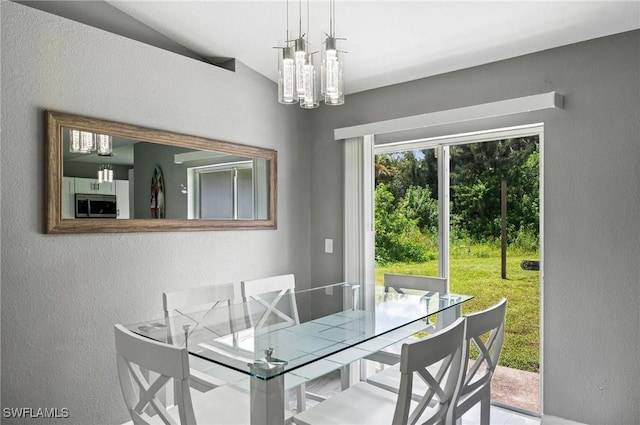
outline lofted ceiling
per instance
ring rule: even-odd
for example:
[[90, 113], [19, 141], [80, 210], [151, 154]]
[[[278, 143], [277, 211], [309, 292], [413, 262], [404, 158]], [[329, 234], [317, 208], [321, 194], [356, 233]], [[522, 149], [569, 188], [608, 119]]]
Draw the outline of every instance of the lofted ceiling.
[[[369, 1], [335, 0], [335, 20], [336, 36], [347, 38], [339, 47], [348, 52], [345, 56], [346, 93], [352, 93], [478, 65], [595, 38], [640, 28], [640, 1], [634, 1], [393, 1]], [[309, 10], [309, 34], [311, 46], [320, 49], [322, 31], [328, 31], [330, 14], [328, 0], [182, 1], [121, 1], [108, 0], [109, 4], [194, 52], [206, 58], [217, 57], [235, 58], [275, 82], [277, 73], [277, 51], [272, 48], [282, 44], [286, 38], [287, 16], [291, 36], [296, 37], [302, 25], [302, 33], [307, 33], [307, 6]], [[299, 18], [302, 9], [302, 23]]]
[[[349, 94], [470, 67], [640, 28], [640, 0], [620, 1], [539, 0], [535, 1], [511, 0], [494, 1], [480, 0], [459, 1], [455, 0], [335, 0], [335, 36], [347, 38], [337, 46], [345, 52], [345, 92]], [[56, 0], [12, 0], [187, 56], [233, 69], [233, 62], [223, 63], [228, 59], [235, 59], [276, 82], [278, 53], [273, 47], [283, 45], [285, 40], [298, 37], [301, 28], [308, 38], [313, 50], [319, 50], [323, 39], [321, 34], [329, 29], [329, 0], [160, 0], [90, 0], [78, 1]]]

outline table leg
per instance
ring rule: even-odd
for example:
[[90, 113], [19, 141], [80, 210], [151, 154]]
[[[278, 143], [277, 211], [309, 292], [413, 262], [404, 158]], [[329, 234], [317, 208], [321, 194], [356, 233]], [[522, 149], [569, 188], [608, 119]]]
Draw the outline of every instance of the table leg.
[[284, 425], [284, 398], [285, 394], [284, 381], [284, 374], [266, 380], [253, 376], [250, 379], [250, 404], [251, 408], [250, 417], [250, 425]]
[[438, 315], [442, 315], [442, 319], [438, 320], [438, 325], [439, 325], [437, 330], [440, 330], [450, 325], [461, 316], [461, 305], [456, 305], [438, 313]]

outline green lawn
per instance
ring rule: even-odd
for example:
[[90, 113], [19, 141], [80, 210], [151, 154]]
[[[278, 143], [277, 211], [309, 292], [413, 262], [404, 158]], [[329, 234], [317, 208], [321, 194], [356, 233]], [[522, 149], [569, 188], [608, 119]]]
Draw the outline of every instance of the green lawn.
[[[501, 279], [500, 251], [483, 245], [473, 246], [469, 249], [452, 249], [450, 268], [450, 290], [454, 293], [474, 295], [474, 299], [463, 304], [463, 314], [481, 310], [494, 304], [503, 297], [508, 299], [506, 325], [506, 335], [500, 362], [501, 365], [528, 371], [539, 372], [539, 272], [521, 270], [520, 264], [522, 260], [537, 260], [537, 254], [509, 253], [507, 257], [507, 280]], [[438, 276], [438, 264], [437, 259], [420, 264], [410, 264], [400, 263], [376, 265], [376, 283], [382, 285], [384, 272]]]

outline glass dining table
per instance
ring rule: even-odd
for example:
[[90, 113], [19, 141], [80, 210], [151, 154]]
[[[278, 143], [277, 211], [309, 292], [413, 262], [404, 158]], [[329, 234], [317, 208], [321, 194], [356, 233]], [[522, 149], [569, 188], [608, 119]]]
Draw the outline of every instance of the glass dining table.
[[154, 340], [188, 348], [191, 355], [191, 368], [198, 367], [233, 384], [241, 379], [248, 380], [252, 425], [283, 425], [285, 420], [285, 380], [302, 383], [335, 370], [343, 369], [354, 362], [372, 355], [424, 329], [427, 317], [437, 313], [448, 315], [452, 321], [459, 315], [461, 304], [473, 298], [472, 296], [433, 292], [389, 293], [381, 286], [362, 284], [339, 283], [286, 294], [274, 293], [236, 303], [220, 303], [204, 311], [187, 312], [160, 319], [126, 325], [129, 330]]

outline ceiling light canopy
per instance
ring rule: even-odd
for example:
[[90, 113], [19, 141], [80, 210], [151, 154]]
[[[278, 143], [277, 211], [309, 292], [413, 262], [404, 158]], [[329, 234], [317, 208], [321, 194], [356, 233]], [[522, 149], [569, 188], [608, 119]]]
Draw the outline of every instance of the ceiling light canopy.
[[322, 45], [321, 74], [321, 79], [319, 83], [316, 70], [315, 55], [319, 52], [311, 52], [308, 40], [304, 36], [309, 33], [309, 0], [307, 0], [307, 33], [302, 33], [302, 0], [299, 0], [299, 25], [297, 38], [289, 39], [289, 1], [287, 0], [287, 35], [284, 46], [278, 47], [280, 54], [278, 64], [278, 101], [283, 104], [293, 104], [298, 103], [302, 108], [311, 109], [319, 106], [320, 91], [323, 97], [326, 105], [344, 105], [344, 86], [342, 53], [337, 48], [337, 39], [335, 35], [335, 0], [329, 0], [330, 5], [329, 34], [324, 33], [325, 40]]

